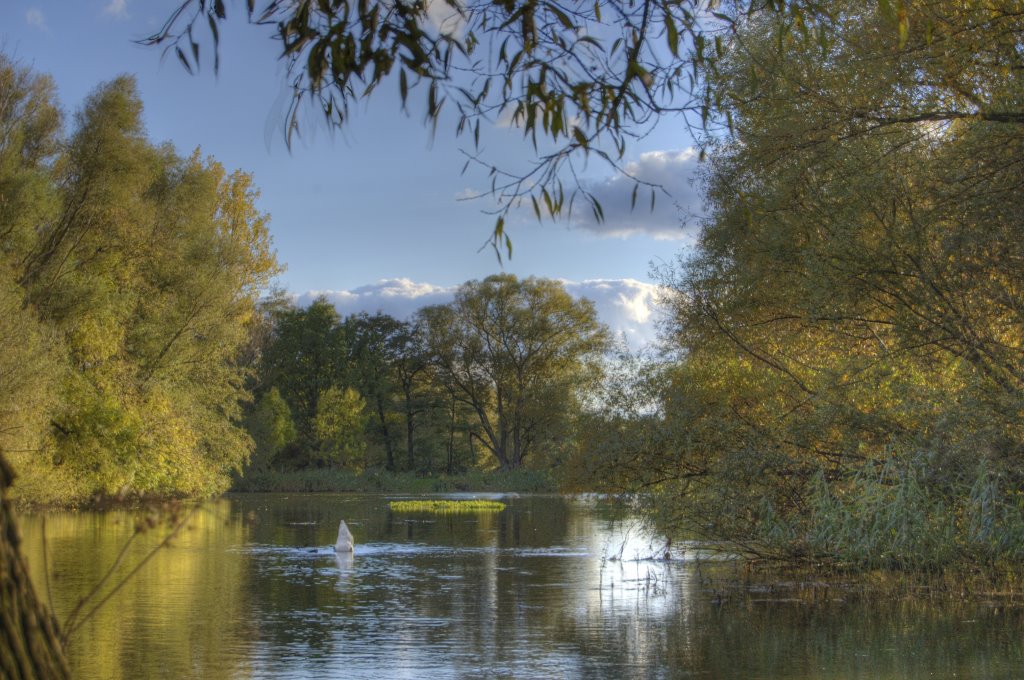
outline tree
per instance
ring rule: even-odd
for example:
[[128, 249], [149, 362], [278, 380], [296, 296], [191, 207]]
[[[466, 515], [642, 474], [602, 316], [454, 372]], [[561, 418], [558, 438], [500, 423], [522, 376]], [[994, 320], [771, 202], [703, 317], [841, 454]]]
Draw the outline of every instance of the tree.
[[497, 275], [462, 285], [451, 304], [424, 309], [422, 313], [428, 329], [428, 344], [442, 382], [452, 386], [455, 397], [473, 410], [481, 428], [478, 438], [504, 470], [520, 468], [527, 456], [552, 439], [575, 409], [579, 388], [598, 371], [600, 358], [608, 344], [608, 330], [598, 321], [592, 302], [573, 299], [556, 280], [529, 278], [521, 281], [511, 275]]
[[252, 444], [240, 424], [240, 402], [248, 398], [237, 359], [258, 294], [277, 270], [264, 217], [254, 207], [255, 191], [247, 174], [227, 172], [213, 160], [178, 156], [170, 146], [149, 144], [141, 122], [142, 107], [131, 78], [120, 78], [96, 89], [76, 116], [71, 136], [65, 139], [51, 81], [20, 68], [0, 54], [0, 528], [0, 581], [3, 585], [0, 631], [0, 675], [6, 678], [57, 678], [68, 676], [55, 623], [35, 597], [19, 552], [11, 505], [15, 492], [23, 501], [75, 503], [100, 494], [208, 494], [225, 489], [230, 471], [240, 468]]
[[14, 514], [8, 491], [14, 475], [0, 451], [0, 594], [0, 610], [2, 614], [0, 626], [0, 671], [4, 677], [13, 680], [56, 680], [70, 676], [54, 617], [43, 605], [36, 596], [25, 564], [19, 550], [20, 538], [14, 520]]
[[410, 472], [416, 469], [415, 445], [416, 417], [429, 408], [430, 398], [424, 392], [423, 386], [429, 378], [428, 371], [430, 359], [424, 342], [425, 330], [422, 320], [418, 319], [414, 323], [402, 322], [391, 338], [394, 371], [401, 394], [402, 408], [406, 426], [406, 446], [407, 468]]
[[262, 371], [264, 387], [276, 387], [293, 412], [301, 444], [310, 448], [317, 442], [314, 422], [319, 411], [318, 401], [321, 395], [333, 387], [346, 385], [349, 369], [347, 354], [348, 350], [337, 312], [325, 298], [319, 298], [306, 308], [290, 307], [283, 310], [276, 320], [273, 341], [263, 355]]
[[246, 423], [247, 429], [254, 441], [254, 449], [249, 468], [257, 471], [269, 468], [281, 452], [296, 439], [296, 431], [289, 407], [276, 387], [273, 387], [261, 397], [253, 410], [249, 415]]
[[16, 275], [18, 263], [27, 253], [35, 240], [35, 227], [52, 219], [59, 207], [57, 191], [51, 179], [52, 163], [58, 152], [60, 129], [63, 121], [57, 104], [54, 84], [48, 77], [37, 75], [12, 63], [6, 56], [0, 55], [0, 92], [4, 93], [0, 108], [0, 129], [4, 130], [0, 143], [0, 252], [4, 255], [5, 277]]
[[362, 396], [368, 400], [375, 419], [374, 428], [384, 445], [386, 456], [386, 468], [391, 471], [395, 470], [394, 439], [391, 429], [392, 402], [394, 398], [395, 385], [394, 364], [397, 359], [395, 336], [401, 331], [402, 323], [390, 316], [380, 313], [370, 316], [364, 312], [345, 318], [344, 327], [348, 340], [352, 382]]
[[[42, 499], [69, 501], [100, 493], [211, 493], [224, 488], [231, 472], [247, 458], [251, 442], [240, 426], [240, 402], [248, 398], [236, 359], [261, 290], [277, 270], [264, 217], [254, 209], [255, 191], [247, 174], [226, 172], [215, 160], [178, 156], [169, 146], [153, 147], [146, 138], [134, 82], [125, 76], [96, 89], [76, 116], [73, 135], [59, 147], [51, 138], [53, 117], [40, 100], [43, 87], [14, 87], [11, 98], [25, 97], [23, 105], [12, 105], [9, 141], [21, 150], [20, 170], [9, 163], [1, 182], [10, 187], [15, 213], [9, 216], [2, 271], [13, 283], [8, 289], [27, 345], [5, 350], [5, 357], [32, 366], [19, 352], [60, 358], [60, 364], [41, 385], [53, 385], [49, 406], [33, 409], [33, 417], [49, 430], [46, 448], [14, 454], [21, 488]], [[31, 316], [38, 316], [37, 353], [31, 341]], [[18, 226], [25, 217], [40, 220], [28, 231]], [[58, 147], [61, 151], [51, 164], [44, 162]], [[43, 135], [33, 143], [28, 134]]]
[[[842, 2], [804, 24], [811, 43], [794, 34], [792, 23], [772, 12], [759, 12], [740, 20], [709, 75], [728, 134], [706, 140], [711, 160], [705, 180], [709, 214], [696, 252], [664, 277], [675, 291], [671, 332], [683, 359], [661, 402], [665, 421], [679, 423], [684, 448], [652, 451], [647, 468], [675, 470], [661, 485], [666, 503], [693, 528], [758, 550], [834, 560], [837, 512], [863, 518], [862, 508], [845, 509], [836, 499], [887, 497], [888, 489], [922, 489], [935, 513], [941, 511], [979, 559], [992, 558], [992, 549], [967, 530], [977, 512], [970, 500], [978, 488], [992, 488], [990, 523], [1013, 514], [1012, 492], [1024, 478], [1024, 434], [1015, 415], [1024, 403], [1024, 344], [1021, 199], [1024, 81], [1019, 46], [1024, 23], [1009, 3], [905, 2], [898, 41], [886, 33], [891, 20], [872, 3]], [[856, 559], [903, 553], [890, 547], [886, 521], [857, 523], [858, 538], [847, 543], [878, 547]]]
[[[579, 164], [596, 157], [619, 171], [629, 141], [644, 135], [668, 113], [690, 126], [728, 120], [727, 92], [706, 77], [729, 51], [732, 37], [749, 16], [771, 15], [783, 22], [783, 37], [809, 47], [833, 39], [834, 3], [817, 0], [662, 0], [585, 2], [538, 0], [403, 3], [400, 8], [386, 2], [287, 3], [248, 1], [249, 22], [274, 26], [294, 96], [285, 126], [287, 140], [298, 130], [299, 112], [307, 105], [319, 110], [331, 126], [345, 126], [352, 103], [367, 98], [385, 82], [397, 87], [404, 109], [417, 87], [426, 91], [425, 121], [435, 129], [448, 102], [454, 110], [456, 134], [473, 138], [466, 157], [490, 172], [492, 193], [499, 202], [492, 241], [511, 255], [511, 241], [505, 233], [505, 216], [528, 200], [537, 218], [572, 211], [577, 200], [588, 203], [597, 220], [604, 210], [579, 178]], [[949, 109], [941, 103], [926, 114], [938, 120], [979, 115], [1001, 120], [1020, 120], [1020, 107], [1006, 109], [970, 80], [985, 63], [960, 60], [961, 55], [982, 54], [988, 28], [997, 30], [1004, 45], [1012, 45], [1019, 13], [1013, 0], [947, 3], [940, 0], [883, 1], [862, 5], [883, 22], [877, 38], [902, 48], [912, 35], [920, 43], [931, 39], [945, 69], [942, 81], [922, 81], [923, 91], [935, 85], [975, 97], [968, 107]], [[225, 0], [184, 0], [159, 31], [142, 42], [172, 51], [189, 72], [199, 69], [200, 35], [210, 35], [217, 69], [220, 25], [228, 18]], [[501, 116], [509, 116], [533, 145], [537, 161], [526, 172], [497, 167], [481, 155], [481, 129]], [[908, 119], [895, 107], [882, 112], [881, 121]], [[657, 188], [636, 180], [635, 188], [649, 190], [653, 202]], [[950, 14], [959, 14], [960, 21], [946, 22]]]
[[365, 450], [364, 430], [366, 419], [365, 412], [366, 402], [358, 392], [351, 388], [331, 387], [320, 395], [315, 423], [315, 431], [317, 438], [317, 464], [340, 464], [357, 470], [362, 468], [362, 456]]

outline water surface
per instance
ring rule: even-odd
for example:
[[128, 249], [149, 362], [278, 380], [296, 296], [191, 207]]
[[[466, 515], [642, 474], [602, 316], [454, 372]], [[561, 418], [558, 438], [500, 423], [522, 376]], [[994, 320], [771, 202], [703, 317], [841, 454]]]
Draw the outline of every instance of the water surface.
[[[664, 543], [626, 514], [592, 500], [540, 495], [505, 498], [508, 508], [497, 514], [422, 515], [390, 513], [387, 503], [398, 495], [231, 495], [206, 505], [183, 532], [75, 633], [69, 656], [77, 678], [473, 678], [477, 677], [740, 678], [1024, 678], [1024, 615], [1003, 600], [959, 602], [908, 597], [862, 598], [835, 588], [788, 588], [762, 584], [744, 588], [722, 585], [741, 576], [735, 565], [697, 564], [693, 550], [673, 548], [670, 560], [664, 560]], [[135, 513], [56, 512], [21, 517], [26, 553], [41, 596], [47, 593], [42, 545], [44, 518], [51, 601], [61, 620], [100, 582], [133, 532]], [[165, 534], [156, 528], [132, 543], [119, 574], [138, 562]], [[355, 556], [336, 556], [332, 549], [340, 519], [345, 519], [356, 539]]]

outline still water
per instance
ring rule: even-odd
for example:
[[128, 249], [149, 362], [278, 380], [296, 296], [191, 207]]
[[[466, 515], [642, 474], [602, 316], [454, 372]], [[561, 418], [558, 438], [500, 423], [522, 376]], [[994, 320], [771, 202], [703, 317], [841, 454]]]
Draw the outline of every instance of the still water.
[[[592, 500], [545, 495], [503, 498], [509, 507], [497, 514], [416, 515], [389, 512], [386, 495], [231, 495], [206, 505], [178, 538], [151, 561], [74, 634], [69, 656], [77, 678], [663, 678], [1024, 678], [1024, 611], [1003, 601], [937, 602], [923, 597], [863, 598], [836, 588], [791, 588], [774, 585], [736, 586], [737, 566], [695, 562], [694, 553], [674, 548], [670, 560], [664, 560], [664, 544], [626, 514]], [[61, 621], [101, 581], [133, 532], [134, 513], [55, 512], [21, 516], [25, 551], [42, 598], [50, 597]], [[109, 588], [165, 535], [158, 528], [133, 541]], [[356, 538], [356, 555], [338, 558], [331, 548], [343, 518]]]

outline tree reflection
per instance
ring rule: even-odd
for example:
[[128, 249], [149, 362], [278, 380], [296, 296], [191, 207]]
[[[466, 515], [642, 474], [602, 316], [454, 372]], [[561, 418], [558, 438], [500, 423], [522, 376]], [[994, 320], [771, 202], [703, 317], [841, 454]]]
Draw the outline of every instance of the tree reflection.
[[[82, 629], [70, 656], [78, 678], [132, 678], [157, 672], [173, 677], [370, 677], [393, 676], [642, 677], [699, 674], [714, 678], [754, 676], [779, 678], [936, 676], [1011, 677], [1024, 661], [1021, 610], [1004, 605], [905, 598], [869, 598], [843, 588], [771, 583], [745, 584], [735, 566], [659, 560], [662, 546], [627, 515], [562, 497], [516, 497], [501, 514], [409, 515], [388, 512], [388, 496], [235, 496], [217, 504]], [[47, 520], [55, 609], [62, 616], [103, 573], [133, 529], [129, 513], [52, 513]], [[26, 550], [37, 583], [42, 584], [40, 517], [25, 517]], [[355, 555], [338, 556], [331, 548], [340, 519], [350, 526], [356, 542]]]

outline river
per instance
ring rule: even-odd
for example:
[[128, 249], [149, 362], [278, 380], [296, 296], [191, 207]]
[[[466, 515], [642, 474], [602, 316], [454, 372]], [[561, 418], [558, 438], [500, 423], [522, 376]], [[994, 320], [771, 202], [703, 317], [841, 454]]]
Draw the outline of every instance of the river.
[[[1024, 611], [1001, 598], [864, 597], [844, 589], [761, 582], [739, 587], [743, 571], [734, 563], [698, 561], [692, 546], [675, 546], [665, 561], [663, 541], [647, 534], [636, 519], [593, 498], [550, 496], [506, 497], [507, 508], [499, 513], [431, 515], [390, 512], [388, 503], [401, 495], [230, 495], [204, 505], [180, 534], [75, 631], [68, 655], [77, 679], [194, 678], [785, 678], [1024, 678]], [[105, 576], [135, 529], [136, 512], [39, 512], [20, 516], [25, 552], [40, 596], [50, 600], [61, 621]], [[142, 559], [167, 533], [159, 526], [134, 539], [104, 591]], [[331, 548], [343, 518], [356, 538], [355, 555], [338, 558]]]

